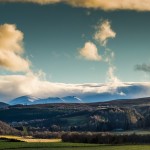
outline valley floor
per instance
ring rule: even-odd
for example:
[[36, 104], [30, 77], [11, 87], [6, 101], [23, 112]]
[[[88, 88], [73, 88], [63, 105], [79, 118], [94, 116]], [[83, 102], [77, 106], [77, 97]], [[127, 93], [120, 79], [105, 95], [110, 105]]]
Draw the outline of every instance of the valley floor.
[[68, 143], [61, 143], [63, 142], [57, 143], [35, 143], [17, 142], [9, 142], [1, 141], [0, 144], [0, 150], [8, 150], [12, 149], [17, 150], [50, 150], [69, 150], [148, 150], [150, 149], [150, 145], [118, 145], [120, 146], [106, 145], [90, 144], [86, 144]]

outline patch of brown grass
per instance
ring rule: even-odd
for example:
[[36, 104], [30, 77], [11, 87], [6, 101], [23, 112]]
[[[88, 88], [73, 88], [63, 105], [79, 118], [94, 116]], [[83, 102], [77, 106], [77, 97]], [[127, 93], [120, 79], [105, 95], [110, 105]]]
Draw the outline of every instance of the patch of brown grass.
[[19, 140], [25, 142], [29, 142], [29, 143], [31, 142], [40, 143], [38, 142], [45, 143], [43, 142], [47, 143], [51, 142], [52, 143], [60, 142], [63, 140], [59, 139], [35, 139], [30, 136], [22, 137], [16, 136], [12, 136], [2, 135], [4, 136], [0, 136], [0, 138], [14, 139]]

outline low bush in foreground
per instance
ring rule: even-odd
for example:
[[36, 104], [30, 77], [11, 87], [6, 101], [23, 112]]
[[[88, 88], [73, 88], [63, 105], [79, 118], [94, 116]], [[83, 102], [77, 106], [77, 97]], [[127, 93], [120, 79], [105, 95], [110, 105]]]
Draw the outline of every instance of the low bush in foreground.
[[0, 137], [0, 142], [4, 142], [2, 141], [9, 142], [23, 142], [17, 139], [11, 138], [10, 139], [8, 138]]
[[46, 131], [42, 132], [35, 132], [30, 135], [33, 136], [35, 138], [48, 139], [60, 139], [62, 135], [64, 132], [53, 132]]

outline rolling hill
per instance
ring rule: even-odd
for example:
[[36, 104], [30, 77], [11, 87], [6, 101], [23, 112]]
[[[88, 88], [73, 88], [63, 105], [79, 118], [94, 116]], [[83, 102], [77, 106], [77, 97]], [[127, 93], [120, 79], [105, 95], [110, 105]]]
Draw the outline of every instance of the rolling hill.
[[10, 106], [9, 105], [3, 102], [0, 102], [0, 109], [3, 108], [8, 107], [6, 106]]
[[19, 131], [13, 128], [9, 125], [1, 121], [0, 122], [0, 135], [18, 135], [21, 133]]
[[141, 129], [150, 127], [150, 98], [142, 98], [138, 99], [117, 100], [104, 102], [90, 103], [55, 103], [47, 104], [25, 105], [14, 105], [10, 106], [6, 109], [0, 110], [0, 120], [4, 121], [15, 127], [21, 126], [25, 126], [29, 128], [29, 130], [33, 131], [40, 130], [48, 130], [53, 131], [54, 126], [57, 130], [68, 131], [106, 131], [119, 130], [117, 129], [124, 130]]

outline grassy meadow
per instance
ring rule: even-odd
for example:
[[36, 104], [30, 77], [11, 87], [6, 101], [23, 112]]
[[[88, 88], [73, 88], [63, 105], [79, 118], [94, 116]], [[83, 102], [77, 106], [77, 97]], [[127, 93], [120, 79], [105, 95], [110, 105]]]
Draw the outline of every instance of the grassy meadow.
[[[0, 150], [7, 150], [11, 149], [16, 150], [53, 150], [90, 150], [150, 150], [150, 145], [115, 145], [93, 144], [75, 143], [66, 143], [61, 141], [63, 140], [59, 139], [33, 139], [32, 137], [28, 136], [24, 137], [16, 136], [7, 136], [3, 135], [5, 136], [0, 136]], [[16, 140], [15, 142], [10, 140]]]
[[49, 150], [47, 149], [56, 150], [61, 150], [59, 149], [66, 150], [148, 150], [150, 149], [150, 145], [121, 145], [117, 146], [109, 145], [105, 145], [89, 144], [84, 144], [68, 143], [36, 143], [17, 142], [2, 142], [1, 140], [0, 145], [0, 149], [3, 150], [7, 149], [7, 150], [11, 149], [25, 150]]
[[[42, 140], [44, 141], [39, 141], [39, 139], [37, 139], [33, 140], [33, 141], [28, 138], [23, 139], [22, 137], [5, 136], [1, 136], [0, 145], [0, 150], [7, 150], [11, 149], [18, 150], [49, 150], [47, 149], [56, 150], [92, 150], [148, 150], [150, 149], [150, 145], [105, 145], [95, 144], [71, 143], [64, 143], [59, 140], [61, 139], [50, 139], [49, 141], [45, 139]], [[19, 142], [15, 142], [7, 141], [8, 138], [8, 140], [13, 139], [15, 139], [21, 141]]]

